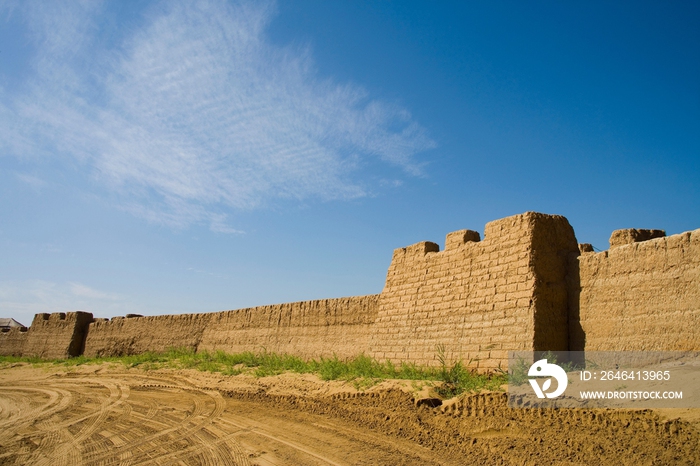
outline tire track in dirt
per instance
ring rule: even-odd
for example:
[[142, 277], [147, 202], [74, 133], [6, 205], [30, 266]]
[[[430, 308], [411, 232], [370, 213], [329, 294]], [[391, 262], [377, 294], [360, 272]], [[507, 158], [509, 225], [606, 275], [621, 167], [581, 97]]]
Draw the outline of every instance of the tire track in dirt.
[[50, 389], [21, 386], [0, 386], [0, 396], [6, 399], [7, 393], [18, 392], [20, 397], [30, 400], [35, 399], [25, 393], [40, 393], [48, 396], [49, 400], [42, 404], [30, 401], [21, 404], [28, 406], [39, 404], [39, 406], [27, 409], [20, 409], [16, 410], [16, 415], [12, 416], [0, 422], [0, 443], [8, 438], [9, 431], [7, 427], [11, 425], [16, 429], [21, 429], [53, 415], [68, 408], [72, 400], [73, 396], [70, 391], [54, 388]]
[[[129, 396], [129, 387], [109, 380], [72, 379], [68, 385], [77, 389], [82, 381], [84, 387], [90, 388], [90, 384], [96, 383], [110, 391], [107, 399], [103, 400], [97, 408], [85, 415], [62, 422], [56, 423], [53, 428], [64, 435], [61, 444], [55, 448], [52, 457], [31, 461], [38, 466], [65, 465], [75, 464], [82, 455], [80, 453], [84, 446], [85, 440], [92, 436], [96, 429], [101, 427], [109, 414], [123, 403]], [[80, 426], [80, 430], [74, 435], [66, 435], [71, 426]]]
[[27, 368], [25, 379], [0, 371], [0, 396], [2, 411], [0, 435], [0, 464], [40, 464], [53, 466], [177, 464], [192, 465], [242, 465], [246, 466], [346, 464], [498, 464], [511, 465], [614, 464], [618, 466], [649, 464], [700, 464], [700, 434], [695, 426], [679, 420], [662, 420], [655, 412], [622, 410], [541, 410], [508, 408], [504, 393], [468, 395], [435, 408], [414, 405], [412, 395], [396, 390], [372, 391], [358, 394], [320, 395], [284, 392], [269, 381], [239, 388], [223, 388], [217, 383], [238, 380], [186, 372], [175, 374], [112, 370], [99, 373], [87, 375], [88, 369], [76, 369], [76, 374], [55, 376]]
[[[182, 460], [184, 458], [191, 458], [197, 455], [203, 455], [203, 459], [202, 466], [208, 465], [215, 466], [221, 465], [226, 466], [249, 466], [250, 462], [241, 448], [235, 441], [235, 434], [228, 434], [220, 436], [215, 436], [205, 428], [192, 436], [199, 441], [182, 450], [164, 455], [159, 457], [159, 461], [175, 458]], [[203, 454], [204, 450], [209, 453]]]
[[237, 428], [245, 432], [249, 432], [266, 437], [276, 442], [292, 448], [304, 454], [312, 457], [324, 462], [324, 463], [335, 466], [341, 466], [343, 465], [328, 457], [324, 456], [320, 453], [315, 451], [309, 447], [306, 447], [300, 444], [284, 438], [280, 435], [271, 433], [266, 429], [259, 427], [254, 427], [249, 423], [236, 422], [229, 419], [224, 419], [222, 422]]
[[[193, 410], [175, 426], [168, 418], [163, 421], [170, 427], [154, 429], [155, 433], [135, 439], [126, 437], [121, 442], [118, 434], [106, 440], [102, 435], [88, 441], [98, 428], [103, 431], [110, 428], [117, 430], [133, 429], [138, 423], [138, 419], [132, 419], [131, 407], [122, 410], [121, 416], [109, 421], [108, 417], [129, 398], [129, 387], [104, 380], [96, 382], [109, 391], [107, 399], [101, 399], [98, 406], [91, 408], [87, 402], [80, 407], [73, 407], [81, 414], [57, 421], [49, 418], [43, 421], [39, 419], [53, 414], [61, 408], [65, 409], [71, 407], [67, 401], [72, 398], [70, 391], [78, 393], [86, 389], [94, 391], [95, 379], [87, 380], [71, 380], [69, 384], [53, 381], [49, 388], [13, 387], [13, 390], [46, 394], [50, 398], [48, 402], [23, 414], [20, 418], [7, 419], [6, 424], [14, 424], [12, 429], [5, 431], [8, 436], [31, 424], [34, 428], [29, 438], [39, 438], [35, 452], [23, 457], [26, 464], [62, 466], [82, 463], [80, 451], [85, 449], [87, 464], [97, 462], [118, 456], [122, 461], [130, 458], [132, 462], [145, 459], [149, 462], [148, 448], [143, 448], [134, 459], [132, 454], [133, 448], [142, 445], [148, 446], [158, 439], [167, 437], [168, 441], [189, 440], [197, 430], [222, 413], [226, 404], [220, 396], [188, 389], [182, 393], [188, 393]], [[190, 447], [191, 451], [200, 455], [205, 463], [220, 464], [228, 457], [211, 439], [194, 439], [202, 444], [196, 448]], [[159, 410], [154, 402], [148, 404], [147, 417], [155, 418]], [[70, 431], [71, 426], [80, 428], [74, 436]], [[79, 382], [90, 382], [81, 387]], [[64, 402], [58, 402], [62, 393]], [[64, 387], [59, 390], [57, 384]]]
[[[44, 421], [39, 428], [44, 432], [41, 447], [34, 452], [27, 460], [26, 464], [39, 465], [48, 463], [57, 466], [69, 466], [77, 464], [81, 461], [80, 445], [75, 442], [75, 438], [68, 429], [63, 428], [51, 418]], [[44, 451], [49, 450], [45, 444], [50, 444], [51, 450], [61, 449], [61, 454], [57, 456], [52, 455], [51, 459], [44, 455]]]
[[[113, 448], [109, 451], [104, 451], [86, 456], [86, 460], [90, 462], [99, 462], [128, 448], [131, 453], [130, 460], [135, 464], [140, 464], [144, 457], [148, 458], [146, 462], [152, 461], [150, 456], [153, 444], [166, 437], [172, 443], [182, 442], [189, 444], [194, 437], [197, 442], [180, 450], [178, 454], [199, 455], [203, 464], [232, 464], [228, 453], [220, 448], [218, 440], [199, 435], [199, 432], [221, 415], [225, 408], [225, 402], [218, 392], [214, 392], [174, 385], [142, 385], [134, 387], [138, 389], [147, 389], [172, 390], [189, 395], [187, 399], [192, 402], [193, 408], [192, 412], [173, 426], [171, 422], [164, 422], [157, 419], [157, 411], [149, 410], [150, 420], [160, 422], [169, 426], [158, 429], [156, 433], [144, 436], [121, 447]], [[158, 457], [167, 458], [174, 455], [165, 454]], [[207, 408], [207, 402], [214, 405], [212, 409]], [[229, 438], [229, 448], [234, 447]]]
[[23, 395], [23, 393], [16, 393], [8, 390], [0, 391], [0, 425], [4, 425], [15, 422], [21, 415], [21, 414], [29, 409], [31, 399]]
[[476, 464], [525, 464], [529, 465], [594, 464], [637, 465], [642, 464], [673, 464], [700, 465], [700, 433], [695, 426], [680, 420], [662, 420], [652, 411], [564, 409], [512, 409], [508, 407], [506, 393], [471, 394], [437, 409], [414, 405], [411, 395], [397, 390], [327, 397], [300, 397], [293, 395], [270, 395], [261, 391], [226, 391], [227, 396], [251, 403], [262, 403], [281, 412], [291, 409], [350, 422], [364, 431], [410, 441], [441, 454], [439, 463]]

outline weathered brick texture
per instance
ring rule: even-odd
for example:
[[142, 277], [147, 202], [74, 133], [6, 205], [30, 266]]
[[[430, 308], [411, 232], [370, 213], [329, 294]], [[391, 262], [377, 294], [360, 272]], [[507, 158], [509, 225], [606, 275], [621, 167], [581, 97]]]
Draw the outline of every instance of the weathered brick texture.
[[126, 318], [122, 317], [114, 318], [108, 321], [95, 321], [89, 325], [85, 346], [84, 354], [89, 357], [101, 356], [103, 357], [138, 354], [148, 351], [160, 352], [172, 348], [185, 348], [197, 350], [202, 335], [213, 314], [193, 314], [171, 315]]
[[[578, 322], [573, 321], [572, 336], [572, 345], [587, 350], [700, 350], [700, 229], [690, 232], [638, 242], [629, 235], [612, 235], [610, 250], [597, 253], [584, 253], [577, 259], [580, 284]], [[620, 244], [617, 239], [624, 236], [630, 238], [626, 244]], [[658, 230], [650, 230], [659, 236]]]
[[374, 321], [377, 311], [377, 295], [370, 296], [308, 301], [266, 306], [214, 313], [174, 315], [113, 319], [109, 321], [98, 321], [90, 324], [85, 349], [86, 356], [109, 356], [141, 353], [147, 351], [163, 351], [173, 347], [212, 351], [221, 350], [231, 353], [246, 351], [269, 351], [294, 354], [306, 357], [333, 356], [350, 357], [365, 348], [370, 326]]
[[578, 254], [578, 246], [572, 229], [564, 217], [529, 212], [486, 224], [484, 241], [478, 241], [478, 236], [467, 230], [447, 234], [446, 249], [440, 253], [436, 243], [424, 242], [395, 250], [379, 302], [379, 313], [370, 338], [370, 354], [380, 360], [405, 361], [434, 365], [438, 346], [444, 349], [448, 360], [461, 359], [480, 369], [492, 369], [507, 364], [507, 350], [559, 350], [567, 348], [567, 303], [566, 272], [569, 256]]
[[24, 353], [24, 347], [26, 343], [28, 335], [27, 328], [25, 327], [16, 327], [1, 331], [0, 334], [0, 356], [22, 356]]
[[93, 321], [92, 313], [82, 312], [69, 312], [67, 313], [37, 314], [34, 319], [27, 333], [27, 339], [24, 345], [23, 354], [29, 356], [36, 356], [48, 359], [73, 357], [82, 354], [84, 346], [86, 330], [89, 323]]
[[378, 294], [369, 296], [311, 301], [252, 308], [213, 314], [210, 324], [204, 333], [200, 348], [210, 350], [222, 349], [231, 352], [239, 352], [249, 350], [264, 350], [293, 354], [309, 358], [324, 356], [352, 357], [366, 350], [371, 327], [376, 319], [377, 312]]

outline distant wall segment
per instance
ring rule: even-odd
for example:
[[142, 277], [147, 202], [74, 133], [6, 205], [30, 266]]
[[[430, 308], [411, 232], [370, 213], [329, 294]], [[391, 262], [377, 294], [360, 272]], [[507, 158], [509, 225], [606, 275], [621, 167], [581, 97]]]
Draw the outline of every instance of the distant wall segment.
[[572, 345], [589, 350], [700, 350], [700, 229], [667, 237], [659, 230], [624, 230], [612, 234], [610, 250], [597, 253], [583, 253], [577, 260], [580, 280], [579, 307], [576, 321], [577, 329], [572, 329]]
[[14, 329], [0, 333], [0, 355], [21, 355], [51, 358], [125, 355], [185, 346], [196, 351], [271, 351], [313, 358], [336, 355], [343, 358], [365, 353], [380, 360], [435, 365], [438, 347], [450, 361], [459, 359], [482, 371], [506, 366], [507, 350], [700, 350], [700, 229], [668, 237], [663, 230], [615, 230], [610, 239], [610, 250], [596, 253], [590, 244], [578, 244], [573, 230], [565, 217], [528, 212], [487, 223], [483, 239], [477, 231], [461, 230], [447, 234], [443, 252], [436, 243], [426, 241], [395, 250], [382, 293], [377, 295], [298, 302], [212, 313], [97, 319], [85, 312], [38, 314], [29, 329]]
[[163, 351], [174, 347], [213, 351], [222, 350], [230, 353], [248, 351], [269, 351], [294, 354], [306, 357], [333, 356], [346, 357], [355, 355], [365, 348], [370, 328], [376, 317], [378, 295], [298, 302], [211, 313], [121, 318], [90, 323], [85, 348], [85, 356], [109, 356], [138, 354], [147, 351]]
[[140, 354], [148, 351], [161, 352], [171, 348], [186, 348], [197, 350], [203, 333], [213, 314], [201, 313], [199, 314], [165, 315], [159, 316], [133, 317], [128, 318], [120, 317], [109, 320], [98, 320], [89, 324], [85, 346], [84, 354], [89, 357], [102, 357]]
[[367, 351], [369, 335], [377, 315], [379, 295], [319, 300], [258, 307], [239, 310], [214, 313], [209, 325], [204, 332], [200, 349], [207, 350], [225, 350], [229, 352], [256, 351], [264, 350], [292, 354], [307, 358], [328, 357], [335, 355], [342, 358], [354, 356], [361, 352]]
[[67, 313], [43, 313], [35, 315], [31, 327], [27, 329], [23, 327], [0, 333], [0, 354], [16, 356], [34, 356], [47, 359], [59, 359], [77, 356], [83, 353], [88, 324], [93, 321], [92, 313], [82, 312], [69, 312]]
[[3, 329], [0, 333], [0, 356], [24, 356], [24, 349], [28, 335], [28, 329], [25, 327], [16, 327], [8, 329]]

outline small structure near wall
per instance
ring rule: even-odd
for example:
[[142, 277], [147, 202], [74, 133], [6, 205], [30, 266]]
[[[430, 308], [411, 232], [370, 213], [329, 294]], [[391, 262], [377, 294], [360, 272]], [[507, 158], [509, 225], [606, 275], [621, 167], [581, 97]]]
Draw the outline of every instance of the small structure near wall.
[[0, 318], [0, 330], [8, 330], [12, 328], [16, 328], [25, 327], [25, 326], [14, 319], [12, 318]]

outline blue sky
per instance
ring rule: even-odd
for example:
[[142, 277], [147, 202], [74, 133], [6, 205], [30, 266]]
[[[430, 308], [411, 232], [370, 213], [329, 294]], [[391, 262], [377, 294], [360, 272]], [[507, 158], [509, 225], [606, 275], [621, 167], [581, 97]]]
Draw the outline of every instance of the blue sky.
[[380, 2], [299, 0], [291, 2], [178, 1], [0, 2], [0, 315], [29, 324], [35, 312], [88, 310], [97, 316], [205, 312], [292, 301], [380, 293], [393, 249], [427, 239], [443, 245], [445, 233], [466, 227], [483, 232], [485, 222], [526, 211], [566, 215], [581, 241], [605, 250], [611, 231], [620, 228], [663, 228], [670, 234], [700, 228], [700, 8], [693, 2]]

